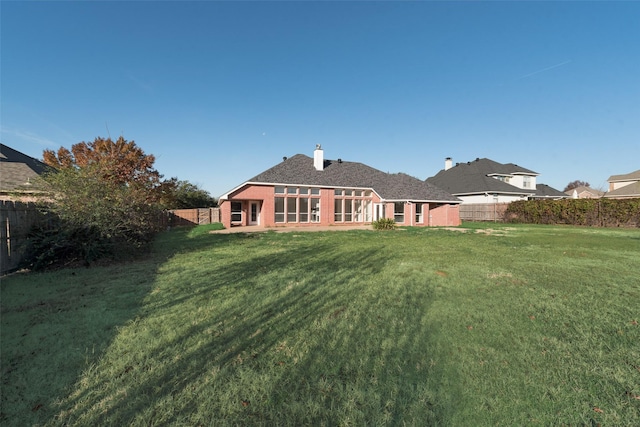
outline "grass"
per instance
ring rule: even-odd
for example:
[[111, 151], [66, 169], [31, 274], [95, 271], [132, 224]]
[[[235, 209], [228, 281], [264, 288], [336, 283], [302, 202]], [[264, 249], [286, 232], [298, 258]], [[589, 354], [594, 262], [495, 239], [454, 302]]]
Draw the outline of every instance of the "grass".
[[268, 232], [256, 234], [208, 234], [208, 228], [177, 229], [159, 236], [153, 256], [130, 264], [38, 274], [18, 274], [1, 280], [2, 403], [0, 421], [4, 425], [312, 425], [640, 425], [640, 230], [466, 224], [461, 230], [406, 228], [393, 231]]

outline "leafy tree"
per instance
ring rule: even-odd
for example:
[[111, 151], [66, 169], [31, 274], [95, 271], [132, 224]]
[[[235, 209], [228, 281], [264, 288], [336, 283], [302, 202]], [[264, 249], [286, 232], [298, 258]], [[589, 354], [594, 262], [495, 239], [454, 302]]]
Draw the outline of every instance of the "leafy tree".
[[590, 185], [588, 182], [579, 180], [575, 180], [567, 184], [567, 185], [563, 191], [566, 192], [582, 186], [589, 187]]
[[[73, 145], [70, 151], [62, 146], [56, 153], [46, 149], [43, 154], [44, 162], [53, 168], [53, 172], [45, 174], [43, 179], [49, 192], [51, 201], [46, 208], [57, 216], [60, 222], [55, 234], [41, 233], [34, 243], [34, 250], [52, 257], [79, 259], [88, 262], [105, 257], [128, 256], [146, 247], [159, 227], [158, 216], [161, 210], [162, 188], [161, 176], [153, 167], [155, 156], [148, 155], [133, 142], [120, 137], [117, 141], [100, 137], [89, 143], [83, 142]], [[65, 260], [40, 260], [40, 264], [48, 264]]]
[[215, 207], [217, 203], [214, 197], [211, 196], [209, 192], [190, 182], [185, 180], [179, 180], [175, 177], [163, 182], [163, 203], [166, 208], [171, 209], [181, 209], [198, 208]]

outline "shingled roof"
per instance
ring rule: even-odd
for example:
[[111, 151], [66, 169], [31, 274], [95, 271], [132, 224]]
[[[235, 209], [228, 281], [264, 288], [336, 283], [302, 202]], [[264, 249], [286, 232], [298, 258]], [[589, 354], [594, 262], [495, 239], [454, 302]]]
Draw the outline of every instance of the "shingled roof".
[[315, 170], [313, 158], [301, 154], [296, 154], [245, 182], [242, 186], [249, 184], [260, 184], [302, 186], [313, 186], [335, 188], [355, 188], [370, 189], [374, 191], [383, 199], [389, 201], [412, 201], [462, 203], [459, 199], [438, 187], [403, 173], [393, 174], [386, 173], [361, 163], [337, 160], [324, 160], [324, 170]]
[[568, 195], [546, 184], [536, 184], [536, 192], [534, 196], [536, 198], [568, 198]]
[[486, 158], [479, 158], [474, 161], [463, 163], [459, 163], [447, 170], [442, 170], [434, 176], [427, 179], [427, 182], [437, 186], [452, 194], [459, 195], [489, 192], [504, 193], [527, 194], [533, 194], [537, 191], [534, 189], [523, 189], [509, 184], [492, 177], [496, 175], [538, 175], [538, 173], [512, 163], [502, 164]]
[[46, 165], [38, 160], [26, 155], [3, 144], [0, 144], [0, 191], [4, 192], [22, 190], [28, 190], [29, 183], [36, 177], [43, 173], [47, 169]]

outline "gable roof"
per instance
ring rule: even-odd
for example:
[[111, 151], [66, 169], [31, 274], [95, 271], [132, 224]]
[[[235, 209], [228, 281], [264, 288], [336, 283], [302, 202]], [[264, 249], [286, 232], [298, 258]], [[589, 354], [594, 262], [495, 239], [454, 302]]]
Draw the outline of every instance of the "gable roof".
[[536, 184], [536, 191], [534, 197], [537, 198], [568, 198], [568, 195], [548, 185], [544, 184]]
[[303, 154], [296, 154], [273, 167], [257, 175], [219, 198], [226, 200], [231, 193], [247, 184], [291, 185], [300, 186], [311, 186], [337, 188], [353, 188], [370, 189], [374, 191], [383, 199], [389, 201], [396, 200], [434, 202], [461, 203], [459, 199], [447, 192], [429, 183], [402, 173], [396, 174], [386, 173], [361, 163], [337, 160], [324, 160], [324, 169], [320, 171], [315, 169], [313, 159]]
[[47, 170], [47, 165], [40, 161], [11, 148], [3, 144], [0, 144], [0, 191], [3, 192], [28, 189], [29, 182]]
[[539, 175], [535, 172], [512, 163], [502, 164], [486, 158], [479, 158], [474, 161], [463, 163], [459, 163], [447, 170], [441, 170], [434, 176], [427, 179], [427, 182], [435, 185], [455, 195], [473, 194], [489, 192], [496, 193], [525, 194], [530, 195], [535, 193], [536, 189], [523, 189], [504, 182], [492, 177], [498, 175], [506, 176], [509, 175], [526, 175], [535, 176]]
[[633, 183], [608, 192], [603, 197], [612, 198], [629, 198], [640, 197], [640, 180]]
[[580, 186], [570, 190], [566, 191], [565, 194], [572, 196], [574, 191], [578, 194], [582, 193], [587, 192], [591, 194], [595, 197], [602, 197], [605, 193], [605, 192], [598, 190], [592, 188], [587, 186]]
[[627, 181], [640, 181], [640, 170], [638, 170], [627, 174], [617, 175], [613, 175], [607, 180], [608, 182]]

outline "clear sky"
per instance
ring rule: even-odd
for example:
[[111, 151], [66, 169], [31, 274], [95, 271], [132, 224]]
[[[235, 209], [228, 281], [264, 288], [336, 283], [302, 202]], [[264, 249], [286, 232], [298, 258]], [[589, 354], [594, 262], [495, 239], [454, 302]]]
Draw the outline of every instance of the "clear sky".
[[579, 179], [604, 189], [608, 176], [640, 170], [640, 2], [384, 2], [311, 2], [301, 1], [279, 2], [1, 2], [1, 142], [38, 159], [44, 150], [109, 136], [134, 140], [146, 153], [155, 155], [158, 172], [200, 185], [216, 197], [296, 153], [312, 156], [316, 144], [322, 144], [326, 158], [361, 162], [386, 172], [403, 172], [424, 180], [442, 170], [446, 156], [460, 163], [484, 157], [503, 163], [515, 163], [540, 173], [538, 181], [562, 190], [568, 182]]

